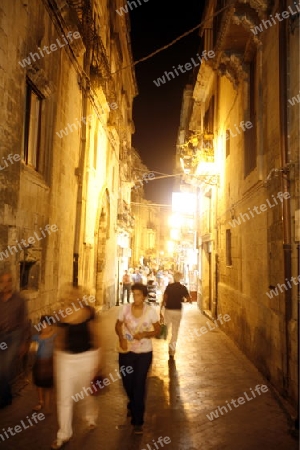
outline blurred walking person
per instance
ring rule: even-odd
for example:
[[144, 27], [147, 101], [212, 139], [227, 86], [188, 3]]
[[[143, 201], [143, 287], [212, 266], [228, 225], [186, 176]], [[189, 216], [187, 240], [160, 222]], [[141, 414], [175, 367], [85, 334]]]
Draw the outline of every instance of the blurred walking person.
[[[160, 318], [167, 326], [169, 330], [170, 326], [172, 329], [172, 333], [171, 338], [169, 344], [169, 358], [172, 359], [174, 358], [178, 336], [179, 329], [182, 316], [182, 302], [187, 301], [192, 302], [191, 297], [186, 287], [179, 282], [182, 280], [182, 274], [178, 272], [174, 274], [174, 283], [169, 284], [166, 288], [163, 297], [163, 299], [160, 310]], [[162, 310], [165, 306], [164, 314], [163, 315]]]
[[[99, 325], [96, 319], [95, 311], [93, 307], [89, 305], [81, 289], [74, 287], [64, 300], [70, 303], [65, 310], [66, 315], [58, 324], [58, 334], [55, 347], [54, 364], [56, 380], [58, 421], [59, 427], [57, 438], [52, 445], [51, 449], [59, 449], [67, 442], [71, 439], [73, 433], [72, 424], [74, 401], [73, 397], [82, 389], [92, 395], [91, 383], [94, 378], [101, 370], [101, 353], [102, 351], [99, 332]], [[85, 418], [89, 430], [96, 428], [97, 411], [94, 397], [87, 394], [83, 400], [85, 408]]]
[[143, 283], [143, 281], [142, 274], [141, 274], [139, 269], [135, 269], [135, 271], [133, 275], [132, 274], [132, 279], [134, 283]]
[[122, 279], [123, 288], [122, 291], [122, 302], [124, 305], [125, 297], [125, 293], [126, 291], [127, 303], [130, 303], [131, 286], [132, 284], [130, 275], [129, 275], [127, 270], [126, 269]]
[[5, 272], [0, 275], [0, 342], [1, 346], [0, 355], [0, 408], [4, 408], [12, 403], [12, 398], [11, 385], [13, 374], [13, 365], [18, 355], [22, 357], [28, 350], [30, 335], [29, 324], [27, 310], [26, 301], [18, 292], [13, 289], [13, 280], [11, 272]]
[[54, 344], [56, 336], [55, 330], [52, 324], [54, 319], [50, 316], [43, 315], [40, 320], [41, 330], [39, 334], [33, 335], [31, 340], [38, 344], [36, 359], [33, 368], [33, 381], [37, 388], [38, 400], [38, 404], [32, 409], [35, 411], [39, 411], [45, 407], [45, 413], [50, 412], [53, 386], [53, 360]]

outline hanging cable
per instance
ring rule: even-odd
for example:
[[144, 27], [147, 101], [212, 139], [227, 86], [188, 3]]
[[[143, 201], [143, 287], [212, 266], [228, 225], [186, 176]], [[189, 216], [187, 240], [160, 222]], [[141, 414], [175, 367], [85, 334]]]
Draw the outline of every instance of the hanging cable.
[[173, 40], [168, 44], [154, 51], [148, 55], [139, 59], [131, 64], [128, 65], [123, 67], [112, 73], [111, 74], [113, 75], [117, 73], [130, 67], [133, 67], [141, 62], [143, 62], [151, 58], [157, 54], [169, 48], [179, 41], [180, 40], [185, 37], [192, 33], [198, 29], [205, 23], [209, 21], [223, 12], [228, 9], [231, 8], [235, 0], [233, 1], [227, 5], [216, 12], [191, 29], [187, 31]]

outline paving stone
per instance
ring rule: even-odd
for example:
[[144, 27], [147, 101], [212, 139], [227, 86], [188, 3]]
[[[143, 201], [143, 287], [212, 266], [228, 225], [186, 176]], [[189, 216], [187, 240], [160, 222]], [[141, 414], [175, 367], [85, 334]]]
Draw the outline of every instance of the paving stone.
[[[126, 417], [126, 400], [120, 380], [113, 383], [95, 400], [99, 407], [98, 428], [89, 433], [81, 419], [81, 404], [75, 404], [74, 423], [74, 435], [72, 441], [65, 446], [65, 450], [91, 450], [95, 449], [116, 450], [157, 450], [154, 444], [160, 436], [170, 438], [172, 443], [156, 447], [174, 450], [294, 450], [298, 449], [297, 440], [291, 436], [286, 412], [281, 409], [271, 389], [244, 404], [230, 410], [211, 422], [207, 416], [213, 411], [231, 401], [250, 393], [250, 388], [254, 389], [256, 385], [268, 384], [259, 372], [220, 329], [210, 331], [204, 335], [187, 340], [190, 331], [204, 326], [208, 319], [200, 314], [196, 306], [185, 305], [175, 361], [172, 365], [168, 363], [167, 342], [162, 340], [154, 340], [154, 361], [148, 380], [148, 391], [144, 431], [142, 436], [133, 435], [129, 420]], [[49, 449], [57, 431], [56, 413], [53, 413], [43, 421], [2, 442], [0, 437], [0, 450]], [[15, 426], [31, 414], [31, 408], [36, 402], [36, 391], [30, 380], [22, 379], [17, 387], [17, 394], [12, 405], [0, 411], [0, 430]], [[102, 313], [102, 328], [107, 339], [106, 346], [106, 372], [114, 374], [117, 367], [118, 356], [115, 351], [116, 337], [113, 329], [119, 307], [115, 307]]]

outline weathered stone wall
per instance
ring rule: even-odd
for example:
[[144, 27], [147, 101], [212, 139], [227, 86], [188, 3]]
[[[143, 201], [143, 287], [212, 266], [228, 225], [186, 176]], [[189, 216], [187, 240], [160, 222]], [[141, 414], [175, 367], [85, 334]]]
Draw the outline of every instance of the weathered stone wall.
[[[20, 250], [1, 262], [10, 266], [18, 278], [20, 270], [19, 265], [20, 261], [33, 261], [38, 268], [36, 284], [25, 291], [29, 299], [28, 306], [33, 321], [56, 300], [59, 286], [72, 280], [72, 261], [77, 183], [75, 171], [78, 161], [80, 142], [80, 131], [68, 130], [68, 135], [60, 139], [55, 133], [75, 122], [75, 118], [80, 116], [81, 104], [81, 94], [78, 84], [78, 74], [70, 55], [70, 48], [66, 46], [43, 56], [38, 50], [57, 42], [62, 36], [56, 28], [43, 4], [37, 1], [30, 2], [26, 7], [17, 1], [4, 1], [2, 14], [1, 27], [9, 42], [5, 55], [1, 60], [4, 71], [4, 88], [7, 93], [7, 97], [12, 99], [11, 108], [6, 104], [1, 110], [1, 120], [4, 130], [4, 138], [0, 141], [4, 153], [18, 153], [21, 157], [21, 161], [1, 173], [6, 187], [6, 191], [1, 190], [3, 197], [2, 207], [7, 211], [6, 218], [3, 224], [9, 234], [1, 243], [2, 250], [18, 241], [38, 235], [31, 248]], [[26, 86], [26, 79], [30, 80], [35, 89], [43, 96], [41, 120], [41, 154], [45, 156], [44, 167], [39, 171], [25, 162], [23, 151]], [[58, 230], [44, 237], [42, 231], [47, 224], [56, 225]], [[22, 67], [20, 62], [31, 53], [35, 56], [30, 58], [30, 63]], [[74, 24], [74, 31], [78, 30]]]
[[[23, 292], [27, 296], [30, 314], [33, 321], [37, 322], [41, 313], [50, 312], [58, 307], [63, 286], [74, 279], [74, 250], [78, 255], [78, 283], [86, 286], [92, 294], [96, 294], [97, 304], [114, 305], [117, 278], [116, 271], [116, 226], [120, 179], [119, 172], [120, 142], [131, 149], [132, 119], [132, 102], [136, 92], [135, 78], [131, 68], [121, 71], [113, 78], [110, 74], [130, 62], [131, 54], [128, 47], [127, 26], [117, 17], [113, 31], [109, 7], [101, 2], [94, 2], [94, 8], [102, 14], [98, 17], [101, 22], [101, 34], [105, 35], [104, 43], [98, 45], [98, 58], [106, 58], [109, 82], [103, 81], [101, 73], [93, 73], [93, 79], [89, 78], [89, 68], [84, 57], [87, 47], [87, 35], [81, 35], [76, 15], [66, 4], [55, 0], [22, 2], [15, 0], [4, 0], [0, 7], [0, 81], [4, 94], [1, 98], [0, 156], [6, 159], [9, 154], [17, 155], [19, 160], [0, 169], [0, 268], [11, 268], [19, 285], [21, 263], [32, 263], [27, 287]], [[42, 100], [40, 131], [41, 155], [38, 167], [33, 167], [23, 154], [26, 111], [26, 80]], [[9, 251], [7, 246], [12, 246], [37, 235], [31, 247], [18, 246]], [[123, 59], [113, 38], [117, 29], [123, 51]], [[55, 227], [50, 233], [43, 231], [47, 223]]]
[[[259, 38], [261, 42], [254, 51], [249, 37], [248, 48], [242, 58], [249, 58], [249, 47], [256, 61], [255, 77], [256, 81], [254, 91], [249, 99], [249, 74], [244, 60], [242, 65], [237, 64], [233, 70], [231, 65], [220, 67], [215, 60], [211, 65], [214, 74], [208, 83], [201, 83], [201, 72], [205, 77], [205, 67], [201, 67], [193, 97], [202, 103], [204, 117], [211, 95], [215, 94], [214, 141], [220, 172], [217, 201], [212, 206], [217, 215], [211, 237], [218, 260], [218, 281], [217, 314], [230, 314], [231, 320], [224, 325], [224, 330], [229, 334], [270, 381], [296, 404], [298, 379], [297, 314], [297, 283], [285, 278], [283, 242], [284, 238], [282, 204], [290, 199], [279, 200], [278, 193], [282, 191], [282, 174], [286, 171], [291, 179], [289, 190], [291, 202], [291, 213], [288, 220], [291, 231], [292, 261], [292, 275], [297, 281], [297, 241], [295, 221], [296, 211], [299, 207], [299, 101], [293, 106], [288, 102], [284, 106], [288, 113], [288, 167], [282, 167], [281, 156], [280, 78], [279, 25], [277, 24], [260, 33]], [[299, 93], [299, 29], [293, 32], [287, 27], [288, 70], [287, 77], [288, 88], [286, 94], [289, 99]], [[255, 103], [256, 150], [257, 154], [255, 168], [245, 175], [244, 156], [248, 130], [242, 130], [240, 124], [248, 120], [249, 105], [254, 99]], [[209, 268], [206, 244], [202, 242], [202, 310], [208, 309], [215, 316], [214, 308], [209, 303]], [[205, 207], [207, 199], [203, 198], [204, 211], [200, 219], [200, 235], [204, 237], [209, 214]], [[226, 258], [226, 230], [231, 230], [231, 265]], [[291, 316], [287, 318], [285, 293], [288, 289], [292, 294]], [[226, 130], [231, 130], [230, 145], [230, 154], [226, 156]], [[226, 35], [231, 26], [220, 39], [219, 46], [226, 45]], [[216, 270], [213, 257], [211, 262], [214, 272], [214, 298]], [[270, 295], [270, 285], [277, 289], [277, 294]], [[272, 10], [273, 16], [278, 10], [278, 5]], [[266, 17], [261, 13], [259, 20]], [[191, 123], [196, 123], [196, 115]], [[203, 188], [202, 196], [206, 195]], [[266, 205], [261, 211], [261, 205]], [[235, 17], [236, 22], [241, 19]]]
[[[218, 312], [229, 314], [232, 320], [226, 324], [227, 331], [257, 366], [280, 391], [287, 393], [295, 402], [297, 389], [297, 381], [296, 312], [295, 308], [297, 295], [296, 286], [292, 287], [293, 305], [293, 315], [289, 323], [289, 337], [290, 357], [287, 353], [285, 322], [285, 288], [271, 299], [266, 295], [270, 290], [269, 286], [285, 283], [284, 278], [282, 204], [277, 195], [282, 189], [280, 176], [272, 176], [266, 181], [272, 169], [281, 167], [280, 154], [279, 79], [278, 30], [274, 27], [263, 36], [263, 54], [262, 63], [263, 83], [256, 91], [257, 97], [261, 91], [263, 109], [262, 136], [257, 135], [257, 150], [261, 144], [263, 151], [262, 164], [257, 158], [257, 166], [245, 179], [243, 175], [244, 169], [243, 153], [245, 133], [231, 139], [230, 157], [223, 161], [225, 168], [224, 190], [220, 190], [220, 202], [218, 206], [223, 214], [219, 229], [221, 245], [220, 253], [220, 274]], [[243, 117], [243, 104], [245, 96], [241, 87], [236, 94], [227, 80], [221, 79], [220, 124], [223, 124], [228, 112], [228, 101], [226, 91], [232, 99], [238, 94], [237, 102], [229, 117], [228, 128], [233, 130]], [[232, 267], [226, 266], [226, 231], [229, 227], [232, 233]], [[232, 214], [236, 218], [240, 217], [241, 224], [233, 227], [229, 224]], [[259, 209], [263, 203], [268, 207], [262, 213]], [[293, 239], [293, 254], [295, 259], [296, 247]], [[295, 263], [291, 274], [297, 276]], [[253, 207], [258, 207], [259, 214], [253, 211]], [[289, 363], [289, 375], [286, 371]]]

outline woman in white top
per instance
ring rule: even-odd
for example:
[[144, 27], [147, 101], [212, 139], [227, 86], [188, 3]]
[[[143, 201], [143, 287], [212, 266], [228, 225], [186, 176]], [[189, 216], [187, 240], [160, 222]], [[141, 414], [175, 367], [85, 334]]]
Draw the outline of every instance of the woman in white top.
[[151, 339], [160, 333], [160, 325], [156, 311], [153, 307], [146, 304], [145, 300], [147, 297], [147, 287], [140, 283], [136, 283], [132, 286], [133, 298], [133, 303], [125, 305], [119, 313], [115, 328], [117, 334], [119, 338], [119, 368], [122, 378], [123, 385], [129, 400], [127, 407], [128, 411], [127, 415], [131, 417], [131, 422], [134, 427], [134, 432], [140, 435], [143, 431], [142, 429], [145, 406], [146, 381], [148, 371], [152, 361], [152, 344]]

